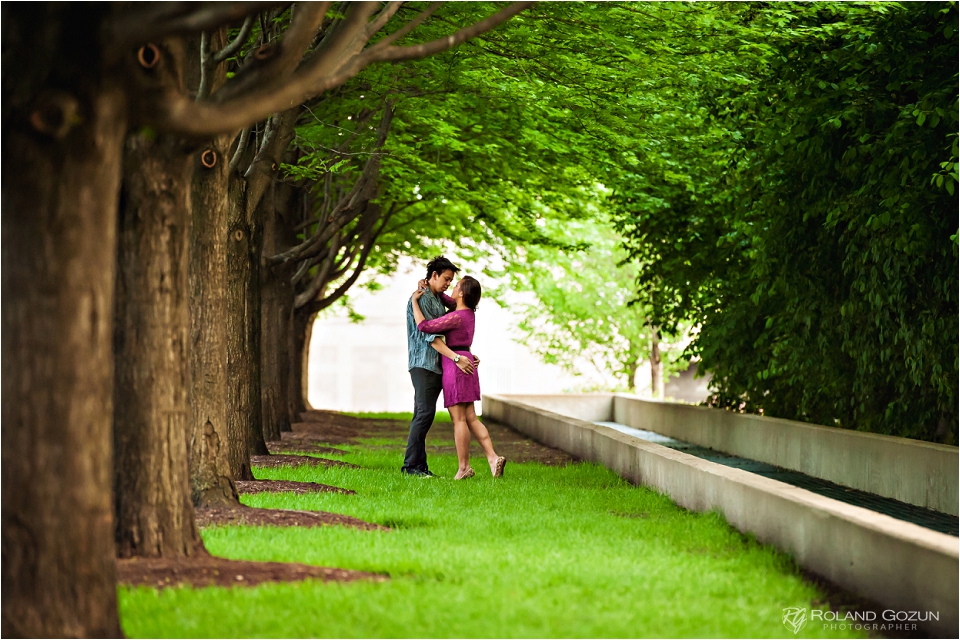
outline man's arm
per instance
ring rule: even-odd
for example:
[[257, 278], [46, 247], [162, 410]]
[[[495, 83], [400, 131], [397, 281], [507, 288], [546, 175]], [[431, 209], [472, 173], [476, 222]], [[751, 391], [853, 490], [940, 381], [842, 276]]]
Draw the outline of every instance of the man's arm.
[[[443, 356], [453, 360], [459, 355], [450, 349], [446, 344], [442, 337], [437, 337], [429, 344]], [[470, 357], [461, 355], [459, 361], [454, 362], [465, 374], [473, 374], [474, 370], [474, 364]]]

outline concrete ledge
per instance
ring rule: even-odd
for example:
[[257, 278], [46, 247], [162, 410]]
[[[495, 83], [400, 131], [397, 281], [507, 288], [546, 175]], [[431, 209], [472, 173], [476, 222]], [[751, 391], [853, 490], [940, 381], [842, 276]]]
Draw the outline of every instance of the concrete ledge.
[[[861, 432], [696, 406], [646, 400], [626, 394], [571, 394], [565, 395], [508, 396], [521, 402], [587, 421], [613, 421], [719, 451], [797, 471], [842, 485], [957, 516], [960, 503], [960, 456], [956, 447], [903, 438]], [[611, 410], [601, 418], [605, 407]]]
[[[537, 407], [566, 416], [589, 422], [613, 421], [615, 393], [596, 393], [594, 394], [573, 394], [533, 395], [513, 394], [495, 397], [505, 401], [522, 403], [528, 405]], [[487, 405], [483, 404], [484, 412]]]
[[[726, 467], [594, 424], [527, 404], [517, 396], [484, 396], [482, 414], [507, 425], [536, 440], [586, 460], [600, 463], [632, 482], [649, 486], [671, 497], [677, 504], [694, 511], [718, 510], [731, 525], [791, 554], [798, 564], [850, 590], [892, 609], [908, 611], [939, 611], [940, 621], [931, 623], [930, 630], [948, 637], [957, 637], [960, 620], [958, 609], [960, 557], [957, 538], [834, 500], [735, 468]], [[577, 405], [589, 414], [589, 402]]]
[[958, 515], [958, 476], [960, 472], [958, 448], [915, 440], [829, 427], [695, 406], [649, 401], [626, 395], [617, 395], [614, 401], [614, 421], [636, 428], [644, 428], [687, 442], [793, 470], [850, 487], [953, 515]]

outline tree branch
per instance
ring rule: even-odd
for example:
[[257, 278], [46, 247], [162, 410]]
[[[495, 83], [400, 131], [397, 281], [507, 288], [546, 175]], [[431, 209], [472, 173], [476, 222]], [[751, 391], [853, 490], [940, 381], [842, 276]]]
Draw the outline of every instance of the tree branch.
[[229, 163], [228, 167], [230, 172], [236, 171], [239, 165], [244, 152], [248, 144], [249, 136], [251, 131], [250, 127], [246, 127], [241, 131], [239, 140], [234, 154]]
[[396, 61], [422, 58], [454, 47], [479, 34], [490, 30], [535, 4], [534, 2], [516, 2], [490, 17], [475, 24], [462, 29], [451, 35], [422, 44], [402, 47], [388, 46], [378, 50], [378, 44], [371, 47], [365, 54], [367, 64], [374, 61]]
[[389, 20], [404, 2], [389, 2], [368, 24], [366, 29], [367, 39], [371, 37], [386, 25]]
[[[369, 254], [373, 248], [374, 244], [388, 222], [392, 212], [388, 210], [387, 216], [385, 216], [379, 229], [374, 232], [366, 243], [362, 252], [357, 266], [350, 278], [343, 283], [331, 294], [325, 297], [321, 300], [305, 303], [302, 307], [306, 309], [307, 314], [312, 315], [328, 307], [344, 295], [353, 285], [359, 277], [363, 270]], [[295, 306], [295, 310], [302, 311], [300, 307]]]
[[209, 96], [211, 77], [217, 66], [241, 47], [249, 35], [254, 19], [252, 15], [246, 18], [236, 39], [215, 54], [210, 53], [210, 39], [208, 31], [201, 34], [200, 55], [201, 62], [200, 67], [200, 83], [195, 101], [199, 102], [204, 100]]
[[294, 136], [294, 131], [299, 112], [299, 108], [292, 108], [274, 116], [273, 121], [266, 132], [260, 149], [244, 176], [247, 181], [247, 198], [248, 206], [256, 207], [266, 188], [274, 176], [279, 166], [280, 158]]
[[416, 16], [412, 20], [392, 34], [377, 42], [370, 50], [381, 49], [385, 49], [398, 40], [406, 36], [419, 26], [439, 8], [444, 3], [440, 2], [434, 2]]
[[295, 5], [290, 25], [283, 37], [278, 43], [265, 46], [258, 50], [256, 57], [239, 71], [231, 83], [223, 87], [214, 97], [217, 102], [222, 103], [251, 90], [258, 85], [275, 86], [282, 82], [296, 69], [310, 45], [332, 2], [302, 2]]
[[254, 20], [254, 16], [250, 15], [245, 20], [237, 36], [232, 42], [222, 49], [217, 52], [213, 57], [214, 62], [220, 63], [237, 53], [242, 46], [246, 41], [251, 31]]
[[296, 296], [294, 304], [294, 308], [301, 307], [312, 299], [324, 288], [327, 283], [327, 273], [329, 272], [336, 254], [340, 249], [341, 234], [336, 234], [333, 238], [331, 246], [316, 275], [305, 290]]
[[448, 36], [425, 44], [406, 47], [389, 46], [378, 51], [375, 46], [363, 51], [363, 47], [369, 39], [366, 33], [367, 22], [377, 3], [358, 2], [350, 4], [346, 17], [323, 40], [314, 55], [281, 84], [270, 83], [246, 94], [222, 103], [194, 103], [178, 95], [169, 95], [150, 110], [149, 120], [156, 128], [191, 135], [205, 135], [234, 131], [266, 117], [272, 113], [294, 107], [327, 90], [341, 85], [374, 61], [416, 59], [451, 48], [478, 34], [495, 27], [530, 6], [530, 2], [515, 3], [488, 18]]
[[256, 13], [264, 9], [284, 4], [276, 1], [253, 1], [249, 2], [163, 2], [137, 3], [122, 12], [107, 27], [107, 40], [112, 53], [121, 54], [148, 42], [175, 35], [209, 31]]
[[[360, 175], [349, 192], [341, 199], [329, 216], [322, 217], [320, 221], [328, 220], [335, 225], [343, 226], [357, 214], [350, 216], [348, 212], [360, 212], [371, 199], [375, 198], [380, 165], [380, 151], [385, 144], [393, 118], [392, 102], [388, 101], [384, 106], [384, 111], [378, 129], [378, 137], [374, 152], [367, 161]], [[266, 260], [267, 264], [273, 266], [295, 260], [309, 259], [321, 251], [333, 232], [329, 226], [321, 224], [315, 235], [296, 246]]]

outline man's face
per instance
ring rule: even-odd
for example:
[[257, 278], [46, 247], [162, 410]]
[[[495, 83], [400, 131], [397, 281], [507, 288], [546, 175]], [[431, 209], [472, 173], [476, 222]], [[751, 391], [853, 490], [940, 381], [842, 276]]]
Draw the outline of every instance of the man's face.
[[454, 277], [454, 272], [451, 270], [446, 270], [441, 273], [434, 272], [431, 276], [429, 283], [431, 290], [432, 291], [437, 294], [447, 291]]

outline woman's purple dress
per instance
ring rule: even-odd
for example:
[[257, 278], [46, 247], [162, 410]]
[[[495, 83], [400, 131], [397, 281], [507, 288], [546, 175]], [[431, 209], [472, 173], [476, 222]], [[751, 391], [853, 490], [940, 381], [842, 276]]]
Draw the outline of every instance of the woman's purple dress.
[[[425, 333], [445, 335], [447, 346], [460, 355], [474, 359], [470, 351], [475, 330], [475, 312], [469, 309], [455, 310], [433, 320], [426, 320], [418, 325], [418, 329]], [[472, 375], [465, 374], [450, 358], [442, 357], [442, 384], [445, 408], [456, 404], [479, 401], [480, 397], [479, 378], [476, 369]]]

